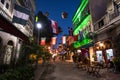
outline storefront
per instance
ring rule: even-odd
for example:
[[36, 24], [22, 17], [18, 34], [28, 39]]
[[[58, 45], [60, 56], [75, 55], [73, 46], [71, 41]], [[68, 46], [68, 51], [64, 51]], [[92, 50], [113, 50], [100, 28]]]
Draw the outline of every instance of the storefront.
[[93, 54], [97, 57], [96, 58], [95, 60], [99, 62], [101, 61], [105, 61], [107, 64], [108, 60], [112, 59], [110, 58], [114, 56], [113, 47], [112, 41], [108, 39], [109, 40], [100, 41], [96, 43], [94, 47], [95, 51], [95, 54]]

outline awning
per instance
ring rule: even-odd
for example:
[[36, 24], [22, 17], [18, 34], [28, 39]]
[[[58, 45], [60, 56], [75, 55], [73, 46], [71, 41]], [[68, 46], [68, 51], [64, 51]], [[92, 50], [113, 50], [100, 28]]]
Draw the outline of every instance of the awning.
[[80, 48], [88, 48], [95, 45], [94, 44], [93, 42], [90, 43], [85, 45]]
[[13, 35], [20, 38], [25, 41], [28, 41], [28, 37], [14, 26], [11, 22], [6, 19], [0, 14], [0, 28], [4, 29], [2, 30]]

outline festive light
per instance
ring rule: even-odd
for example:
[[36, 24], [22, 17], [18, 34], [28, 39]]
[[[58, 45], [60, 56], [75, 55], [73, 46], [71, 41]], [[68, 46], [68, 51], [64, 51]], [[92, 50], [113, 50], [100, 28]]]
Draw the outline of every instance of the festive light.
[[75, 48], [81, 47], [88, 44], [92, 42], [92, 40], [90, 39], [86, 39], [88, 38], [84, 39], [84, 40], [80, 42], [80, 41], [75, 42], [74, 45]]
[[84, 22], [80, 22], [82, 23], [75, 29], [74, 30], [73, 34], [75, 35], [79, 34], [79, 30], [80, 31], [87, 26], [89, 22], [91, 19], [91, 15], [90, 15], [86, 16], [86, 18], [82, 21]]
[[[74, 24], [77, 19], [77, 16], [80, 14], [82, 14], [82, 12], [85, 8], [89, 1], [87, 0], [82, 0], [82, 1], [77, 11], [72, 20]], [[78, 18], [79, 18], [79, 17], [78, 16]]]

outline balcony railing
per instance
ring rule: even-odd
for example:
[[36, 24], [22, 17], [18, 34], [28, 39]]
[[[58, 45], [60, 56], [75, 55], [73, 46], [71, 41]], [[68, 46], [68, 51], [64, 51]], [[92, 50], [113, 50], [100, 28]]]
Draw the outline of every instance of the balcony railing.
[[94, 31], [95, 31], [101, 28], [108, 23], [107, 19], [107, 15], [104, 15], [102, 18], [97, 21], [94, 25]]
[[110, 14], [111, 13], [106, 14], [94, 24], [94, 31], [96, 31], [100, 29], [101, 28], [105, 27], [105, 25], [106, 25], [112, 21], [116, 19], [115, 18], [119, 16], [120, 15], [120, 11], [118, 10], [117, 9], [114, 13]]
[[114, 13], [109, 15], [109, 17], [110, 21], [114, 19], [115, 18], [120, 15], [120, 12], [118, 11], [114, 12]]

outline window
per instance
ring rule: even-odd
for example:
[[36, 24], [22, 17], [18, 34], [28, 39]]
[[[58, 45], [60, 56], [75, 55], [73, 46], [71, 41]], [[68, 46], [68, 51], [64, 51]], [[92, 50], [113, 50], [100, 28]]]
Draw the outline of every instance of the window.
[[1, 0], [1, 3], [4, 4], [5, 2], [5, 0]]
[[6, 7], [8, 10], [9, 6], [9, 5], [10, 4], [6, 3]]
[[99, 24], [99, 28], [101, 28], [104, 24], [103, 18], [98, 24]]

